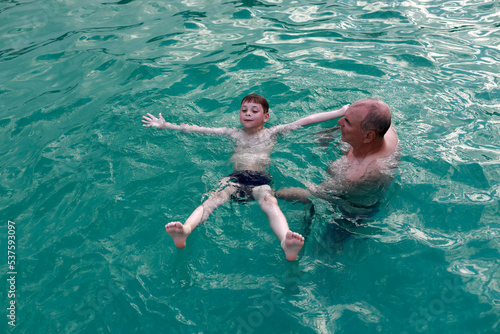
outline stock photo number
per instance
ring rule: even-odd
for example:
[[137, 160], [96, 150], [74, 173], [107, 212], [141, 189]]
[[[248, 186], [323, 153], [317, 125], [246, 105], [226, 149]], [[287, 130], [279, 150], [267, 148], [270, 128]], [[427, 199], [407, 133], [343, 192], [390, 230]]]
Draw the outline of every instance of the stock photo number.
[[8, 231], [7, 254], [7, 262], [8, 270], [7, 274], [8, 290], [8, 301], [7, 312], [8, 324], [13, 327], [15, 327], [16, 323], [16, 277], [17, 273], [16, 268], [16, 229], [15, 222], [8, 220]]

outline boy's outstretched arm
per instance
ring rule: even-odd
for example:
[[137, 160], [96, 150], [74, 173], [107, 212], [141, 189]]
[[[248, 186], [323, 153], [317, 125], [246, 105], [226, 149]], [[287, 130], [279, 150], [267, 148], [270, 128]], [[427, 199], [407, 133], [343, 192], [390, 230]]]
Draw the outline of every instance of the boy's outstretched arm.
[[160, 129], [164, 129], [181, 130], [180, 125], [175, 124], [166, 122], [161, 113], [160, 113], [158, 118], [153, 115], [147, 112], [147, 116], [143, 116], [143, 118], [142, 122], [144, 123], [143, 126], [148, 127], [156, 127]]
[[350, 105], [346, 105], [341, 108], [341, 109], [325, 112], [310, 115], [298, 120], [291, 123], [290, 124], [290, 125], [299, 127], [317, 123], [325, 121], [344, 116], [346, 111], [349, 106]]
[[148, 127], [156, 127], [159, 129], [166, 129], [177, 130], [185, 132], [191, 132], [207, 134], [223, 135], [227, 135], [229, 130], [228, 128], [214, 128], [195, 126], [197, 125], [180, 124], [180, 125], [172, 123], [166, 122], [161, 113], [160, 113], [158, 118], [151, 114], [147, 112], [147, 116], [143, 116], [143, 126]]

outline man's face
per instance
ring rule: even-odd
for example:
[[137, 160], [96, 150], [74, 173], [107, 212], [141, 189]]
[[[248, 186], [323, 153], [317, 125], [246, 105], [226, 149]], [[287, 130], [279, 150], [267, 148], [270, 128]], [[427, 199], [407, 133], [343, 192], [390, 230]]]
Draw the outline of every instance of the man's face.
[[361, 129], [361, 123], [364, 118], [368, 112], [367, 108], [365, 106], [354, 103], [346, 110], [345, 116], [338, 121], [338, 123], [341, 127], [341, 138], [343, 141], [348, 143], [352, 146], [362, 144], [365, 138], [365, 133]]
[[240, 121], [243, 126], [247, 129], [259, 129], [263, 127], [264, 123], [268, 121], [269, 117], [269, 113], [264, 113], [262, 105], [252, 102], [245, 102], [241, 105], [239, 114], [240, 116]]

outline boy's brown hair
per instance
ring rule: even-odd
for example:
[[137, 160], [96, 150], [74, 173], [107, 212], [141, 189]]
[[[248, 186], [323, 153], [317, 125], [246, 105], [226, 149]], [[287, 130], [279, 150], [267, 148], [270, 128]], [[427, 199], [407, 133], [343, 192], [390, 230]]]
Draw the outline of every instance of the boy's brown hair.
[[264, 114], [268, 113], [269, 109], [269, 104], [267, 100], [262, 96], [257, 94], [250, 94], [246, 96], [245, 96], [241, 102], [240, 106], [241, 105], [246, 102], [250, 102], [254, 103], [259, 104], [263, 107]]

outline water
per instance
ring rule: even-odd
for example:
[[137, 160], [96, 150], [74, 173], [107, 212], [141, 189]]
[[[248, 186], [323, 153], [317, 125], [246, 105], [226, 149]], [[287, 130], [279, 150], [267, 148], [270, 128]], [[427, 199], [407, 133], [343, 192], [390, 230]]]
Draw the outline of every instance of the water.
[[[500, 7], [497, 1], [273, 1], [214, 1], [188, 0], [164, 2], [1, 1], [0, 26], [1, 221], [2, 277], [9, 278], [7, 262], [8, 220], [15, 222], [15, 299], [9, 296], [7, 282], [1, 290], [2, 331], [17, 333], [492, 333], [500, 329], [499, 119]], [[247, 93], [265, 94], [271, 105], [270, 126], [292, 121], [302, 116], [340, 106], [365, 97], [379, 97], [389, 104], [401, 142], [402, 164], [378, 214], [348, 237], [329, 223], [341, 217], [338, 210], [318, 200], [313, 218], [302, 205], [279, 202], [292, 229], [305, 234], [309, 223], [312, 228], [298, 262], [288, 264], [256, 203], [225, 205], [191, 235], [186, 250], [176, 250], [164, 229], [165, 222], [185, 219], [217, 181], [230, 173], [231, 143], [225, 139], [142, 128], [140, 120], [145, 113], [162, 113], [168, 121], [209, 126], [238, 126], [238, 103]], [[330, 121], [281, 137], [273, 153], [271, 171], [276, 188], [321, 183], [329, 162], [341, 156], [332, 143], [327, 149], [316, 142], [317, 133], [336, 124]], [[9, 301], [15, 300], [16, 327], [9, 326]]]

